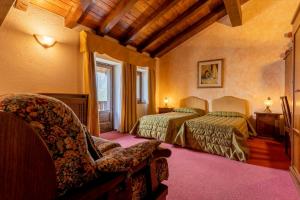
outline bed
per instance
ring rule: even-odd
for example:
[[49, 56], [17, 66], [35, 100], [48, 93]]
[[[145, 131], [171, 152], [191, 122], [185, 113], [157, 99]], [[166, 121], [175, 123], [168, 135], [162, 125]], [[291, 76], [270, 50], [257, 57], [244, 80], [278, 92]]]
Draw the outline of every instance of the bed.
[[131, 134], [140, 137], [148, 138], [152, 138], [168, 143], [173, 144], [175, 137], [181, 126], [186, 120], [192, 119], [201, 116], [205, 115], [207, 113], [208, 107], [207, 101], [196, 97], [188, 97], [180, 101], [180, 108], [174, 109], [174, 111], [172, 112], [160, 114], [148, 115], [141, 117], [134, 126], [130, 133]]
[[247, 138], [251, 135], [256, 135], [255, 131], [248, 120], [249, 113], [248, 108], [248, 103], [246, 100], [230, 96], [226, 96], [212, 101], [212, 112], [200, 117], [185, 121], [182, 125], [174, 140], [173, 144], [217, 155], [231, 159], [245, 162], [249, 153], [246, 143]]

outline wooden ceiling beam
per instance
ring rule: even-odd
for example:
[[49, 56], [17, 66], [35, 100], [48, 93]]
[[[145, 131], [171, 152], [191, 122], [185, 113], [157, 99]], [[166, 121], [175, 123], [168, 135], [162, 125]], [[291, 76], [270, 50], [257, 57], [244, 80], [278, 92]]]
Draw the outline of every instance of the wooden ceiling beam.
[[13, 4], [15, 0], [0, 0], [0, 26], [1, 26], [4, 20]]
[[161, 45], [155, 50], [151, 53], [152, 58], [153, 57], [160, 57], [179, 45], [185, 41], [201, 31], [209, 26], [221, 18], [226, 15], [226, 11], [223, 5], [222, 5], [211, 11], [211, 13], [201, 19], [192, 25], [188, 27], [176, 35], [175, 37], [171, 38], [166, 42]]
[[231, 23], [233, 27], [242, 25], [242, 17], [241, 4], [240, 0], [223, 0], [227, 13], [229, 16]]
[[126, 45], [127, 45], [136, 38], [139, 33], [143, 30], [147, 28], [152, 22], [157, 20], [161, 17], [168, 11], [176, 5], [181, 0], [167, 0], [159, 7], [157, 11], [153, 13], [148, 17], [144, 18], [144, 20], [141, 20], [139, 24], [134, 28], [128, 31], [125, 35], [121, 40], [121, 44]]
[[72, 6], [72, 7], [65, 18], [65, 26], [69, 28], [74, 28], [77, 24], [77, 23], [84, 13], [88, 10], [89, 6], [93, 4], [94, 2], [94, 0], [80, 0], [78, 4], [76, 6]]
[[98, 32], [100, 35], [104, 35], [108, 34], [111, 30], [121, 19], [134, 5], [137, 1], [138, 0], [121, 0], [113, 10], [107, 15], [99, 28]]
[[28, 6], [29, 4], [29, 0], [16, 0], [14, 6], [15, 8], [23, 11], [27, 11]]
[[139, 52], [141, 52], [151, 44], [163, 35], [169, 30], [174, 27], [178, 24], [185, 21], [192, 16], [202, 10], [204, 6], [209, 6], [209, 0], [200, 0], [195, 3], [189, 8], [185, 11], [178, 17], [176, 18], [164, 27], [163, 28], [158, 30], [153, 33], [140, 44], [137, 49], [138, 49]]

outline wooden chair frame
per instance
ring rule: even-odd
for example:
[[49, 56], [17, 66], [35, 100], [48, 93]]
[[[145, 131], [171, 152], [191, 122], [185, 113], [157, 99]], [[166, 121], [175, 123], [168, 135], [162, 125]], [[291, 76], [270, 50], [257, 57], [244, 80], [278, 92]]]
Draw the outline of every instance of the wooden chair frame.
[[285, 150], [286, 154], [290, 155], [288, 148], [289, 150], [290, 144], [290, 136], [292, 129], [292, 117], [288, 101], [287, 96], [282, 96], [281, 98], [280, 96], [282, 109], [283, 112], [285, 125], [284, 128], [284, 133], [285, 133], [284, 137], [285, 143]]
[[[46, 145], [37, 133], [24, 121], [11, 113], [0, 112], [0, 178], [0, 193], [1, 199], [7, 200], [22, 199], [42, 199], [46, 200], [57, 199], [57, 188], [55, 167], [53, 161]], [[108, 173], [101, 176], [101, 179], [93, 181], [80, 188], [75, 189], [69, 192], [58, 199], [82, 200], [105, 199], [131, 199], [131, 183], [127, 173]], [[167, 149], [158, 149], [153, 154], [153, 158], [143, 162], [134, 169], [133, 173], [144, 170], [146, 174], [149, 197], [146, 199], [165, 199], [168, 191], [167, 187], [157, 181], [155, 165], [155, 159], [161, 157], [170, 157], [171, 151]], [[125, 190], [117, 194], [114, 189], [121, 184], [125, 184]]]

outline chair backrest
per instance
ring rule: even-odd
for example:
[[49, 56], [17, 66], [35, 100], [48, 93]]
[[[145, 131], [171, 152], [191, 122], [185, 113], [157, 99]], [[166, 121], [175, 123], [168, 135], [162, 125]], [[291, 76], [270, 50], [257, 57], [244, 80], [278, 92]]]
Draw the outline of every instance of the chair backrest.
[[83, 124], [87, 126], [88, 116], [88, 95], [86, 94], [72, 94], [54, 93], [42, 93], [40, 94], [48, 96], [58, 99], [63, 102], [71, 108]]
[[284, 115], [285, 125], [286, 127], [291, 128], [292, 124], [291, 113], [288, 101], [287, 96], [282, 96], [281, 98], [280, 96], [282, 109]]

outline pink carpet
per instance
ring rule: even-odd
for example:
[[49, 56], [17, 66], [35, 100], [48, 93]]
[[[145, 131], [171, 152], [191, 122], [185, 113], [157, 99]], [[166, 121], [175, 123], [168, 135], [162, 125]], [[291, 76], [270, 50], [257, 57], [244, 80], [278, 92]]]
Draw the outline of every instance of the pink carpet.
[[[168, 158], [170, 174], [169, 180], [165, 182], [169, 187], [169, 193], [167, 199], [172, 200], [300, 200], [298, 192], [288, 171], [274, 169], [252, 165], [231, 160], [221, 157], [199, 152], [192, 151], [187, 149], [173, 147], [172, 145], [166, 144], [161, 145], [172, 150], [172, 156]], [[116, 133], [103, 133], [101, 137], [118, 142], [123, 146], [126, 147], [145, 140], [135, 138], [129, 135], [123, 135]]]

